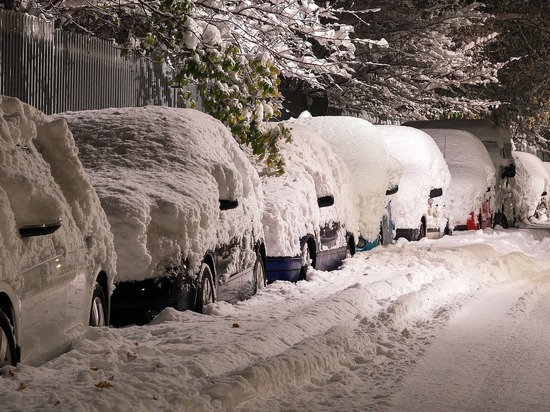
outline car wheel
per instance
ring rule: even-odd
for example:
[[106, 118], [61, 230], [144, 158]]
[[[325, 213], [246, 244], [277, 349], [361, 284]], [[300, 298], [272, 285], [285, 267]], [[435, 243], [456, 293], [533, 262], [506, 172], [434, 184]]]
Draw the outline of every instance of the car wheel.
[[96, 282], [93, 293], [89, 321], [89, 325], [93, 327], [97, 327], [106, 326], [107, 321], [107, 301], [103, 289], [100, 284]]
[[17, 362], [16, 356], [15, 343], [15, 339], [12, 326], [10, 321], [3, 311], [0, 310], [0, 367], [3, 367], [9, 365], [15, 366]]
[[254, 272], [255, 286], [255, 293], [267, 286], [267, 279], [263, 259], [260, 253], [257, 253], [256, 260], [254, 266]]
[[205, 263], [203, 263], [200, 270], [199, 279], [200, 284], [199, 284], [195, 308], [196, 312], [203, 313], [204, 307], [211, 303], [215, 302], [214, 295], [214, 285], [213, 280], [212, 271], [209, 265]]
[[308, 243], [306, 241], [302, 247], [301, 254], [301, 261], [300, 280], [306, 280], [307, 278], [307, 273], [311, 264], [311, 251]]

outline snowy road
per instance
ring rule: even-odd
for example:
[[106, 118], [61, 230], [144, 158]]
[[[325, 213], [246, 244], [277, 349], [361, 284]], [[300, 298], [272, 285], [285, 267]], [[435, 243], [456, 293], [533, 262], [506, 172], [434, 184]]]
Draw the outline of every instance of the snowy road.
[[167, 310], [150, 324], [143, 327], [89, 329], [68, 353], [40, 367], [18, 366], [0, 379], [0, 403], [2, 411], [274, 411], [432, 411], [450, 410], [473, 411], [550, 411], [550, 393], [548, 377], [550, 330], [546, 325], [550, 315], [550, 238], [547, 231], [531, 230], [484, 231], [458, 234], [435, 241], [406, 242], [360, 254], [347, 260], [342, 269], [330, 273], [311, 270], [308, 282], [275, 282], [252, 299], [235, 305], [217, 303], [211, 306], [209, 315]]
[[532, 286], [532, 282], [521, 282], [506, 287], [492, 288], [476, 297], [473, 301], [463, 307], [449, 322], [414, 370], [400, 385], [392, 403], [396, 410], [449, 411], [548, 411], [550, 407], [550, 390], [548, 384], [548, 372], [550, 368], [550, 329], [548, 323], [550, 316], [550, 291], [547, 285]]

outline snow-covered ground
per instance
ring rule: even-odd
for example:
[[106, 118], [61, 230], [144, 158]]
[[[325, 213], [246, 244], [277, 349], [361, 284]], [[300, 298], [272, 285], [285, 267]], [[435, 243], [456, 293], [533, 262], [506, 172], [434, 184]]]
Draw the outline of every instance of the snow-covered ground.
[[550, 391], [547, 378], [550, 361], [548, 353], [550, 306], [550, 225], [518, 229], [463, 232], [437, 239], [410, 243], [402, 239], [394, 245], [356, 254], [345, 261], [342, 269], [332, 272], [309, 271], [309, 280], [296, 283], [274, 282], [250, 300], [235, 304], [219, 303], [211, 305], [207, 315], [165, 309], [149, 326], [120, 328], [90, 328], [75, 344], [71, 351], [37, 368], [24, 365], [7, 369], [0, 385], [1, 411], [221, 411], [321, 411], [486, 410], [491, 411], [550, 410]]

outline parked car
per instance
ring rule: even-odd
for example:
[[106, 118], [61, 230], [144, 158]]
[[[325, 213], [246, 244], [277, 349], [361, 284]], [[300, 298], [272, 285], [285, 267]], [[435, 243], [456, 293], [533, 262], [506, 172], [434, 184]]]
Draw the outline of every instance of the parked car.
[[534, 155], [529, 153], [517, 151], [513, 151], [512, 154], [514, 158], [516, 167], [516, 173], [512, 188], [515, 192], [516, 206], [516, 220], [520, 222], [534, 223], [545, 222], [548, 220], [548, 206], [550, 187], [550, 175], [541, 159]]
[[313, 130], [327, 142], [333, 150], [346, 164], [351, 173], [350, 180], [355, 191], [356, 201], [355, 207], [359, 212], [359, 225], [360, 237], [356, 247], [358, 251], [368, 250], [380, 244], [386, 245], [392, 242], [393, 236], [393, 222], [391, 218], [391, 199], [393, 194], [397, 192], [401, 168], [401, 164], [389, 154], [385, 144], [375, 126], [366, 120], [355, 117], [343, 116], [331, 116], [311, 117], [308, 112], [304, 112], [298, 119], [293, 120], [293, 124], [301, 124]]
[[355, 253], [358, 223], [348, 169], [325, 141], [309, 128], [291, 122], [271, 125], [276, 128], [285, 125], [291, 129], [292, 141], [281, 143], [279, 148], [281, 157], [285, 164], [284, 174], [280, 175], [260, 162], [256, 162], [261, 178], [264, 193], [265, 207], [262, 219], [265, 230], [267, 254], [267, 277], [269, 282], [280, 280], [292, 281], [305, 280], [309, 267], [321, 270], [330, 271], [340, 266], [344, 258]]
[[409, 127], [388, 125], [378, 125], [377, 128], [390, 152], [401, 164], [403, 169], [399, 184], [399, 191], [393, 196], [392, 205], [392, 214], [396, 228], [396, 238], [405, 238], [409, 240], [418, 240], [424, 237], [437, 238], [449, 232], [450, 204], [452, 200], [450, 189], [451, 179], [449, 170], [441, 152], [436, 144], [428, 134], [420, 130]]
[[497, 180], [495, 186], [495, 209], [493, 215], [493, 225], [499, 225], [505, 228], [514, 224], [514, 215], [515, 201], [512, 190], [513, 179], [515, 175], [515, 163], [512, 154], [512, 140], [510, 131], [505, 127], [493, 124], [491, 121], [483, 119], [450, 119], [446, 120], [415, 121], [404, 123], [404, 125], [421, 129], [455, 129], [467, 131], [479, 138], [486, 148], [494, 164], [497, 175]]
[[69, 124], [78, 146], [83, 164], [90, 174], [112, 227], [118, 259], [118, 274], [112, 300], [112, 323], [116, 326], [132, 323], [146, 323], [167, 306], [180, 310], [193, 309], [201, 313], [209, 303], [219, 300], [234, 302], [251, 296], [265, 285], [265, 245], [261, 220], [262, 192], [258, 174], [226, 127], [209, 115], [191, 109], [151, 107], [108, 109], [66, 113], [61, 115]]
[[76, 147], [65, 122], [61, 120], [51, 120], [34, 108], [12, 97], [0, 96], [0, 224], [0, 367], [21, 362], [32, 365], [38, 365], [59, 355], [69, 349], [74, 339], [89, 326], [105, 326], [109, 320], [109, 303], [115, 271], [116, 257], [110, 228], [97, 196], [77, 156]]
[[450, 229], [455, 230], [472, 230], [490, 228], [492, 224], [492, 211], [494, 207], [494, 202], [496, 175], [494, 165], [485, 147], [477, 137], [468, 132], [455, 129], [421, 129], [429, 134], [436, 143], [443, 154], [450, 172], [453, 201], [450, 206], [451, 212]]

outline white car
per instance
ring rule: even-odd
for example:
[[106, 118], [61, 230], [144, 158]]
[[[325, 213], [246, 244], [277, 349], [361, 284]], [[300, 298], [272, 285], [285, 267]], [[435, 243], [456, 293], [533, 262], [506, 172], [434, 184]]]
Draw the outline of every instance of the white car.
[[269, 283], [278, 280], [295, 281], [307, 279], [308, 267], [328, 271], [338, 268], [345, 257], [354, 254], [357, 240], [358, 221], [348, 169], [327, 143], [309, 128], [288, 121], [285, 125], [291, 129], [292, 141], [280, 143], [280, 154], [285, 163], [285, 171], [282, 175], [258, 162], [264, 194], [265, 208], [262, 218], [265, 231], [267, 253], [267, 274]]
[[67, 121], [74, 135], [82, 162], [89, 173], [112, 227], [118, 259], [116, 285], [112, 298], [112, 325], [119, 326], [131, 323], [144, 324], [166, 307], [173, 307], [179, 310], [192, 309], [202, 312], [209, 303], [219, 300], [232, 302], [249, 297], [265, 285], [265, 255], [264, 234], [261, 221], [262, 193], [258, 174], [227, 128], [219, 121], [204, 113], [190, 109], [148, 106], [148, 107], [95, 110], [60, 114]]
[[512, 187], [515, 193], [516, 205], [515, 212], [517, 221], [522, 222], [540, 223], [548, 221], [548, 206], [550, 187], [550, 174], [541, 159], [530, 153], [517, 151], [513, 151], [512, 154], [514, 158], [516, 167], [516, 175]]
[[409, 240], [417, 240], [424, 237], [437, 238], [448, 232], [448, 223], [450, 216], [450, 203], [452, 199], [450, 192], [451, 182], [450, 172], [441, 152], [431, 137], [423, 131], [406, 126], [376, 125], [390, 153], [402, 164], [402, 174], [399, 185], [399, 190], [392, 198], [392, 215], [396, 229], [396, 238], [405, 238]]
[[347, 116], [325, 116], [311, 117], [308, 112], [303, 112], [298, 119], [293, 120], [291, 124], [300, 124], [309, 128], [316, 132], [330, 145], [333, 150], [346, 164], [350, 172], [350, 182], [355, 193], [355, 207], [358, 211], [360, 238], [356, 246], [358, 251], [368, 250], [380, 244], [386, 245], [392, 242], [393, 234], [393, 222], [391, 218], [391, 204], [392, 194], [397, 192], [401, 170], [401, 164], [390, 155], [384, 142], [375, 126], [366, 120], [360, 118]]
[[515, 218], [514, 214], [515, 200], [511, 189], [516, 170], [513, 156], [512, 155], [512, 137], [509, 129], [502, 126], [493, 124], [490, 120], [482, 119], [443, 119], [441, 120], [413, 121], [404, 123], [404, 125], [421, 129], [453, 129], [466, 131], [471, 133], [477, 137], [483, 144], [486, 148], [493, 162], [496, 172], [495, 195], [495, 208], [493, 212], [493, 225], [500, 225], [505, 228], [512, 224]]
[[471, 133], [456, 129], [421, 129], [432, 137], [443, 154], [451, 174], [453, 201], [451, 205], [451, 212], [450, 229], [455, 230], [471, 230], [484, 229], [492, 226], [492, 212], [494, 208], [494, 204], [496, 177], [495, 167], [487, 150], [481, 141]]
[[109, 318], [109, 299], [111, 295], [116, 262], [113, 240], [109, 225], [98, 198], [77, 156], [77, 149], [64, 120], [51, 120], [37, 110], [13, 98], [0, 95], [0, 366], [15, 365], [18, 361], [35, 366], [59, 355], [70, 348], [72, 342], [86, 327], [107, 325]]

